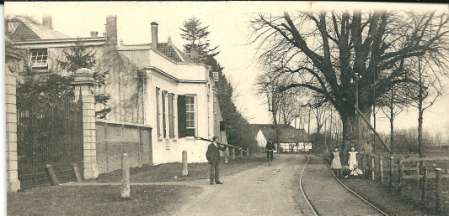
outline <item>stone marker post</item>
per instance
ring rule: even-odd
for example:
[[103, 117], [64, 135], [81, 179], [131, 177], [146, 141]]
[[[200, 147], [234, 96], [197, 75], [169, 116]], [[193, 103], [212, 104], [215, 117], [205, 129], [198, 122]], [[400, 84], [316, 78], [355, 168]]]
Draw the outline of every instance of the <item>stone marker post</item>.
[[231, 152], [232, 160], [234, 161], [236, 156], [235, 149], [236, 148], [232, 148]]
[[130, 198], [131, 189], [130, 188], [130, 173], [128, 159], [128, 155], [127, 153], [123, 153], [122, 160], [122, 179], [121, 194], [121, 198]]
[[90, 70], [85, 68], [81, 68], [76, 71], [74, 80], [73, 84], [75, 87], [75, 99], [81, 98], [82, 104], [82, 121], [83, 129], [82, 133], [83, 151], [83, 173], [84, 179], [93, 179], [98, 177], [98, 168], [96, 156], [96, 129], [95, 104], [93, 90], [95, 83], [93, 76], [93, 72]]
[[187, 152], [188, 151], [184, 150], [182, 152], [182, 176], [188, 176], [188, 169]]
[[59, 185], [59, 182], [57, 178], [54, 170], [52, 165], [48, 164], [46, 164], [46, 170], [48, 178], [49, 181], [51, 186], [55, 186]]
[[82, 178], [78, 167], [77, 163], [72, 163], [72, 166], [75, 176], [77, 182], [82, 182]]

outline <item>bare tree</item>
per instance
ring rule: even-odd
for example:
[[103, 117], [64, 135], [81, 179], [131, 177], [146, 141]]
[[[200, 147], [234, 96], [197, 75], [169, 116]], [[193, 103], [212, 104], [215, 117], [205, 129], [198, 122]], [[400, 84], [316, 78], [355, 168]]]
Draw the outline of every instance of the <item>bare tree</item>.
[[273, 124], [275, 132], [275, 142], [278, 150], [280, 146], [279, 139], [279, 131], [278, 122], [279, 108], [281, 104], [282, 100], [282, 94], [279, 90], [280, 85], [281, 87], [280, 81], [275, 73], [264, 73], [258, 77], [257, 83], [258, 91], [259, 95], [265, 96], [267, 99], [268, 109], [272, 115]]
[[418, 90], [417, 95], [412, 95], [412, 98], [416, 98], [415, 99], [411, 105], [417, 108], [418, 114], [418, 152], [420, 157], [424, 156], [423, 155], [423, 132], [424, 112], [429, 108], [434, 105], [437, 99], [441, 96], [441, 92], [439, 90], [440, 81], [435, 76], [431, 76], [425, 71], [428, 70], [433, 71], [432, 66], [427, 63], [424, 63], [422, 58], [417, 58], [416, 65], [418, 67], [414, 67], [417, 73], [415, 73], [418, 83], [417, 82]]
[[[410, 70], [403, 70], [407, 59], [418, 56], [427, 58], [441, 68], [448, 68], [449, 34], [449, 16], [445, 13], [428, 12], [419, 14], [411, 12], [378, 12], [362, 13], [358, 11], [350, 12], [300, 12], [292, 16], [286, 12], [280, 16], [265, 15], [261, 14], [251, 21], [254, 34], [254, 42], [259, 42], [259, 58], [261, 62], [272, 68], [271, 72], [295, 75], [297, 79], [283, 86], [280, 91], [292, 88], [304, 88], [312, 91], [318, 103], [329, 102], [338, 112], [343, 125], [343, 151], [353, 141], [358, 129], [355, 125], [357, 113], [363, 113], [365, 117], [369, 117], [376, 99], [383, 95], [396, 85], [403, 83], [416, 83], [416, 81], [405, 75]], [[355, 91], [360, 96], [357, 104]], [[359, 146], [361, 143], [353, 143]]]
[[388, 118], [390, 126], [390, 147], [393, 151], [394, 147], [394, 142], [395, 132], [394, 123], [397, 116], [402, 112], [404, 107], [408, 104], [409, 100], [407, 100], [406, 93], [405, 93], [407, 90], [405, 85], [399, 86], [397, 86], [393, 88], [391, 90], [382, 97], [380, 98], [378, 102], [381, 107], [381, 109], [385, 116]]

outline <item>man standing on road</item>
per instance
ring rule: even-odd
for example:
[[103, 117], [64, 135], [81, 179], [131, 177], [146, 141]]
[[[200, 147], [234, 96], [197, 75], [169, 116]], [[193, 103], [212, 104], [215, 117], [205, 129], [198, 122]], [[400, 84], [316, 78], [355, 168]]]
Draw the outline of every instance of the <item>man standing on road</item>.
[[216, 184], [223, 184], [219, 179], [219, 172], [220, 154], [219, 150], [223, 151], [226, 150], [226, 146], [220, 146], [217, 142], [218, 137], [214, 136], [216, 137], [213, 137], [213, 141], [209, 144], [206, 154], [206, 157], [210, 165], [210, 183], [211, 185]]
[[275, 148], [275, 147], [271, 139], [269, 139], [265, 147], [265, 150], [267, 154], [267, 158], [269, 165], [271, 165], [271, 161], [273, 161], [273, 152]]

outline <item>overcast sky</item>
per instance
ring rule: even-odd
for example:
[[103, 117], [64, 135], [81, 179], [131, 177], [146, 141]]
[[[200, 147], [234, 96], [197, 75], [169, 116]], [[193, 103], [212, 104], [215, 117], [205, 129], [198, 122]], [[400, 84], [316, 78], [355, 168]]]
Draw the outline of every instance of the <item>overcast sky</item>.
[[[147, 43], [151, 42], [150, 33], [150, 22], [155, 21], [159, 23], [159, 40], [165, 42], [169, 36], [178, 47], [182, 48], [183, 42], [179, 35], [181, 27], [184, 21], [194, 16], [200, 19], [204, 24], [209, 26], [211, 44], [219, 45], [221, 53], [216, 57], [225, 69], [225, 74], [229, 77], [237, 92], [236, 102], [239, 109], [251, 123], [270, 123], [270, 117], [265, 104], [263, 98], [256, 95], [254, 84], [256, 76], [262, 71], [258, 65], [255, 45], [249, 43], [251, 32], [248, 21], [260, 12], [279, 15], [285, 10], [293, 11], [302, 10], [320, 10], [356, 8], [362, 9], [389, 9], [394, 8], [420, 10], [443, 10], [448, 11], [449, 6], [441, 4], [385, 4], [340, 3], [324, 2], [320, 3], [300, 2], [161, 2], [86, 2], [82, 3], [72, 2], [6, 2], [5, 7], [5, 15], [22, 14], [35, 16], [39, 21], [44, 13], [53, 16], [53, 28], [68, 35], [75, 36], [88, 36], [90, 31], [99, 31], [101, 36], [104, 31], [105, 17], [109, 15], [117, 15], [119, 40], [123, 40], [125, 44], [140, 43]], [[449, 132], [449, 96], [446, 95], [439, 100], [436, 105], [425, 114], [425, 129], [432, 129], [436, 131]], [[410, 111], [402, 113], [397, 124], [397, 128], [405, 128], [416, 127], [416, 112], [411, 108]], [[380, 128], [384, 131], [388, 131], [388, 125], [385, 118], [380, 118]]]

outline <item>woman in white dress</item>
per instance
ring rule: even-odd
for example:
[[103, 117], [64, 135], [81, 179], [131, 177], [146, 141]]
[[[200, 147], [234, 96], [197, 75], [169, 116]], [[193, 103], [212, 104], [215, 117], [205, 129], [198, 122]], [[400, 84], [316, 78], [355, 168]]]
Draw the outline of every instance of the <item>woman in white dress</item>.
[[351, 150], [349, 152], [349, 157], [348, 162], [349, 168], [351, 171], [355, 169], [357, 166], [358, 165], [357, 160], [357, 153], [359, 152], [355, 151], [355, 148], [353, 147], [351, 147]]
[[334, 174], [338, 176], [338, 178], [341, 174], [341, 170], [342, 168], [340, 158], [340, 153], [338, 149], [339, 148], [335, 148], [333, 152], [332, 151], [333, 158], [331, 164], [331, 169], [333, 170]]

